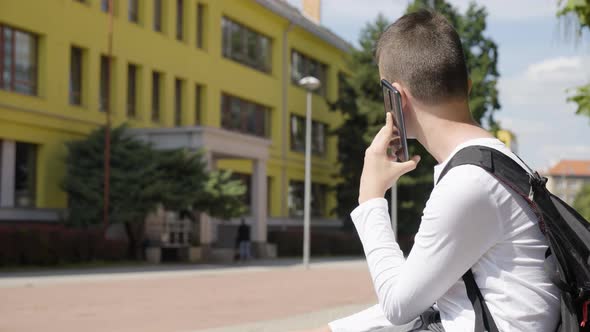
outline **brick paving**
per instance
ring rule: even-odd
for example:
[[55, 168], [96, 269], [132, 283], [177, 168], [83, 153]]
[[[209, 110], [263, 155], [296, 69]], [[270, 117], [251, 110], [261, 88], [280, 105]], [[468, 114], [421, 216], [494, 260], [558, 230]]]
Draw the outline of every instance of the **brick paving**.
[[191, 271], [171, 271], [85, 275], [36, 276], [0, 277], [0, 331], [57, 331], [61, 332], [78, 331], [165, 331], [180, 332], [204, 330], [300, 316], [328, 309], [375, 302], [376, 300], [365, 263], [359, 260], [337, 264], [316, 264], [308, 271], [299, 266], [246, 267], [229, 269], [208, 268]]

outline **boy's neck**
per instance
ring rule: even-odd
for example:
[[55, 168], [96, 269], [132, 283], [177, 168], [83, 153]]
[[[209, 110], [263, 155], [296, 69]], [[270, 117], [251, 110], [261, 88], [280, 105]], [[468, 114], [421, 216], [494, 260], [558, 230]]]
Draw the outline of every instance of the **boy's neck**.
[[417, 139], [434, 158], [440, 163], [447, 159], [456, 147], [461, 144], [472, 139], [481, 138], [493, 138], [494, 136], [484, 129], [479, 126], [472, 118], [467, 103], [461, 103], [447, 104], [443, 106], [431, 107], [422, 110], [418, 109], [415, 113], [419, 124], [416, 136]]

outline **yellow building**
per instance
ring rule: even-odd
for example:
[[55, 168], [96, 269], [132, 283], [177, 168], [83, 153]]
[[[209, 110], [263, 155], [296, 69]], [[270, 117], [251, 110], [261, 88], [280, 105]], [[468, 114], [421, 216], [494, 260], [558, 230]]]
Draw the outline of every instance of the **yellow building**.
[[[309, 75], [318, 77], [323, 85], [313, 96], [313, 158], [312, 162], [313, 210], [317, 223], [335, 222], [330, 212], [335, 205], [335, 195], [326, 186], [333, 184], [338, 161], [336, 137], [326, 135], [342, 121], [338, 113], [329, 111], [328, 102], [337, 99], [339, 73], [345, 70], [345, 57], [350, 45], [314, 21], [319, 12], [305, 15], [281, 0], [114, 0], [113, 45], [112, 70], [107, 73], [108, 0], [2, 0], [0, 4], [0, 121], [1, 163], [0, 220], [56, 220], [59, 212], [66, 207], [67, 197], [59, 187], [64, 175], [65, 142], [82, 138], [105, 122], [105, 108], [109, 102], [114, 126], [128, 121], [137, 137], [153, 142], [159, 148], [204, 149], [211, 167], [233, 170], [249, 184], [254, 241], [266, 243], [267, 225], [299, 224], [303, 203], [305, 90], [295, 84], [299, 78]], [[216, 222], [209, 221], [201, 224], [201, 240], [205, 245], [217, 241]]]
[[496, 136], [499, 140], [503, 142], [512, 152], [517, 153], [518, 151], [518, 146], [516, 136], [512, 131], [503, 129], [497, 131]]

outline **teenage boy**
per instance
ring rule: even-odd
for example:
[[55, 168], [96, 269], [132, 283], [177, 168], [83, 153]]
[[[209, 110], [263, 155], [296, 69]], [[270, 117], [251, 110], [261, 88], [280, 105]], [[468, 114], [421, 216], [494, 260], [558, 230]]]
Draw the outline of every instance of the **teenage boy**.
[[[473, 306], [468, 298], [462, 276], [471, 269], [499, 331], [554, 332], [559, 319], [559, 292], [546, 275], [543, 265], [548, 245], [538, 226], [538, 219], [523, 198], [480, 167], [468, 165], [454, 167], [438, 182], [439, 175], [452, 156], [464, 147], [475, 145], [486, 146], [497, 150], [526, 167], [505, 145], [479, 126], [472, 118], [468, 104], [468, 96], [471, 85], [459, 36], [444, 16], [428, 11], [419, 11], [402, 17], [386, 29], [378, 41], [376, 55], [381, 78], [387, 80], [400, 92], [408, 137], [416, 138], [439, 163], [434, 169], [435, 186], [425, 207], [413, 248], [406, 259], [395, 240], [384, 194], [403, 174], [414, 170], [419, 160], [417, 156], [406, 162], [398, 162], [386, 152], [397, 136], [390, 113], [386, 118], [386, 123], [366, 150], [359, 191], [359, 206], [350, 214], [361, 239], [379, 304], [357, 314], [332, 322], [321, 331], [343, 332], [352, 331], [433, 331], [474, 332], [475, 316]], [[429, 309], [434, 303], [441, 316]]]

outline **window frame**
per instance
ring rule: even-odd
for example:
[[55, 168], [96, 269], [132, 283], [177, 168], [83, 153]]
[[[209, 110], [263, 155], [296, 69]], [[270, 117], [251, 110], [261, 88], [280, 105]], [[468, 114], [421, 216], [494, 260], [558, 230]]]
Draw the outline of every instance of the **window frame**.
[[[271, 37], [262, 33], [224, 15], [222, 18], [222, 56], [227, 59], [237, 62], [248, 67], [267, 74], [272, 74], [272, 45], [273, 41]], [[255, 38], [255, 45], [252, 49], [256, 50], [257, 54], [253, 55], [249, 54], [248, 36]], [[262, 47], [263, 44], [267, 46]]]
[[195, 117], [194, 124], [198, 126], [202, 124], [203, 96], [202, 96], [204, 89], [203, 85], [197, 83], [195, 86]]
[[247, 210], [243, 213], [247, 214], [246, 215], [251, 213], [252, 203], [252, 181], [253, 175], [248, 173], [238, 172], [233, 171], [230, 179], [239, 181], [243, 184], [246, 190], [242, 196], [242, 202]]
[[138, 0], [127, 0], [128, 4], [127, 8], [128, 12], [128, 21], [136, 24], [140, 24], [140, 5]]
[[[294, 48], [291, 48], [291, 63], [290, 61], [291, 70], [290, 77], [291, 75], [291, 82], [295, 85], [299, 87], [299, 80], [304, 77], [308, 76], [312, 76], [317, 78], [321, 83], [320, 88], [312, 92], [321, 96], [326, 97], [327, 93], [328, 77], [327, 73], [328, 71], [328, 65], [313, 57], [301, 52]], [[302, 68], [301, 73], [301, 77], [295, 77], [295, 67], [298, 67], [294, 64], [296, 56], [299, 58], [297, 65], [301, 64]], [[313, 65], [318, 72], [318, 75], [311, 72], [311, 68], [308, 68]]]
[[[14, 169], [15, 167], [14, 180], [14, 207], [29, 208], [36, 206], [38, 177], [37, 177], [39, 145], [17, 141], [15, 144], [15, 162]], [[22, 184], [20, 180], [22, 168], [19, 167], [19, 160], [22, 156], [22, 151], [25, 147], [28, 150], [24, 153], [26, 156], [26, 164], [32, 168], [27, 167], [27, 171], [25, 175], [24, 188], [18, 187]], [[20, 199], [24, 190], [26, 197], [30, 200], [29, 204], [21, 204]]]
[[[83, 92], [84, 92], [83, 74], [84, 66], [84, 49], [73, 44], [70, 48], [69, 85], [69, 104], [75, 106], [83, 106], [84, 100]], [[78, 82], [78, 88], [74, 90], [74, 85]], [[74, 58], [78, 60], [75, 65]], [[77, 72], [77, 75], [74, 73]]]
[[[127, 80], [126, 109], [126, 113], [127, 117], [132, 118], [137, 118], [137, 111], [138, 97], [137, 99], [138, 82], [139, 66], [132, 63], [128, 63], [127, 68]], [[130, 79], [133, 78], [133, 80]]]
[[[306, 120], [305, 116], [298, 115], [298, 114], [291, 113], [290, 122], [290, 129], [289, 127], [290, 135], [290, 147], [291, 151], [301, 153], [305, 153], [305, 132]], [[328, 124], [324, 122], [312, 119], [312, 138], [311, 142], [312, 146], [312, 154], [321, 157], [325, 157], [327, 153], [327, 137], [326, 133], [328, 128]], [[294, 120], [301, 124], [301, 129], [303, 137], [303, 142], [299, 142], [295, 139], [297, 135], [293, 132], [293, 122]], [[323, 137], [321, 140], [321, 144], [316, 145], [317, 141], [316, 135], [318, 134], [316, 127], [321, 125], [323, 128], [322, 135], [317, 137]]]
[[184, 41], [185, 39], [185, 24], [184, 15], [185, 1], [183, 0], [176, 0], [176, 29], [175, 36], [177, 41]]
[[[288, 212], [288, 216], [291, 218], [299, 218], [303, 216], [304, 210], [304, 202], [305, 180], [291, 179], [288, 182], [287, 206]], [[317, 218], [325, 218], [328, 216], [327, 209], [327, 197], [328, 185], [317, 182], [311, 182], [311, 200], [310, 205], [311, 211], [311, 216]], [[296, 199], [298, 204], [293, 201]], [[293, 193], [298, 193], [298, 195], [294, 195]], [[321, 195], [317, 195], [318, 192]]]
[[163, 11], [162, 0], [153, 0], [153, 12], [154, 14], [152, 27], [154, 31], [162, 33], [163, 31]]
[[[267, 139], [271, 138], [270, 126], [271, 108], [267, 106], [254, 102], [226, 93], [222, 93], [221, 100], [221, 127], [224, 129], [258, 137]], [[254, 129], [250, 130], [249, 125], [254, 124]]]
[[[39, 36], [31, 32], [15, 28], [11, 26], [0, 24], [0, 90], [3, 90], [33, 96], [38, 96], [39, 59]], [[28, 66], [27, 74], [32, 76], [31, 80], [23, 80], [19, 79], [17, 51], [17, 34], [22, 34], [28, 38], [28, 60], [33, 60]], [[10, 39], [10, 52], [8, 56], [5, 48], [6, 44], [6, 31], [9, 31]], [[7, 87], [4, 77], [4, 74], [6, 69], [9, 73], [10, 80]], [[10, 57], [10, 67], [5, 69], [5, 61], [7, 56]], [[27, 87], [21, 90], [20, 86]]]
[[101, 0], [101, 11], [106, 12], [104, 13], [109, 13], [109, 6], [110, 0]]
[[205, 23], [204, 25], [206, 6], [202, 3], [197, 1], [196, 12], [196, 47], [200, 49], [204, 49], [204, 35]]
[[151, 121], [158, 123], [161, 121], [162, 94], [162, 85], [163, 73], [156, 71], [152, 71], [151, 80], [151, 92], [152, 96], [151, 101]]
[[[105, 55], [100, 56], [99, 91], [99, 111], [105, 113], [108, 109], [110, 112], [111, 87], [111, 83], [113, 76], [112, 74], [113, 70], [113, 59]], [[106, 70], [107, 71], [103, 72], [103, 60], [106, 60]], [[103, 73], [105, 76], [105, 81], [106, 86], [103, 86]]]
[[174, 127], [178, 127], [182, 126], [183, 122], [182, 116], [183, 110], [183, 96], [184, 80], [180, 78], [175, 78], [174, 85]]

